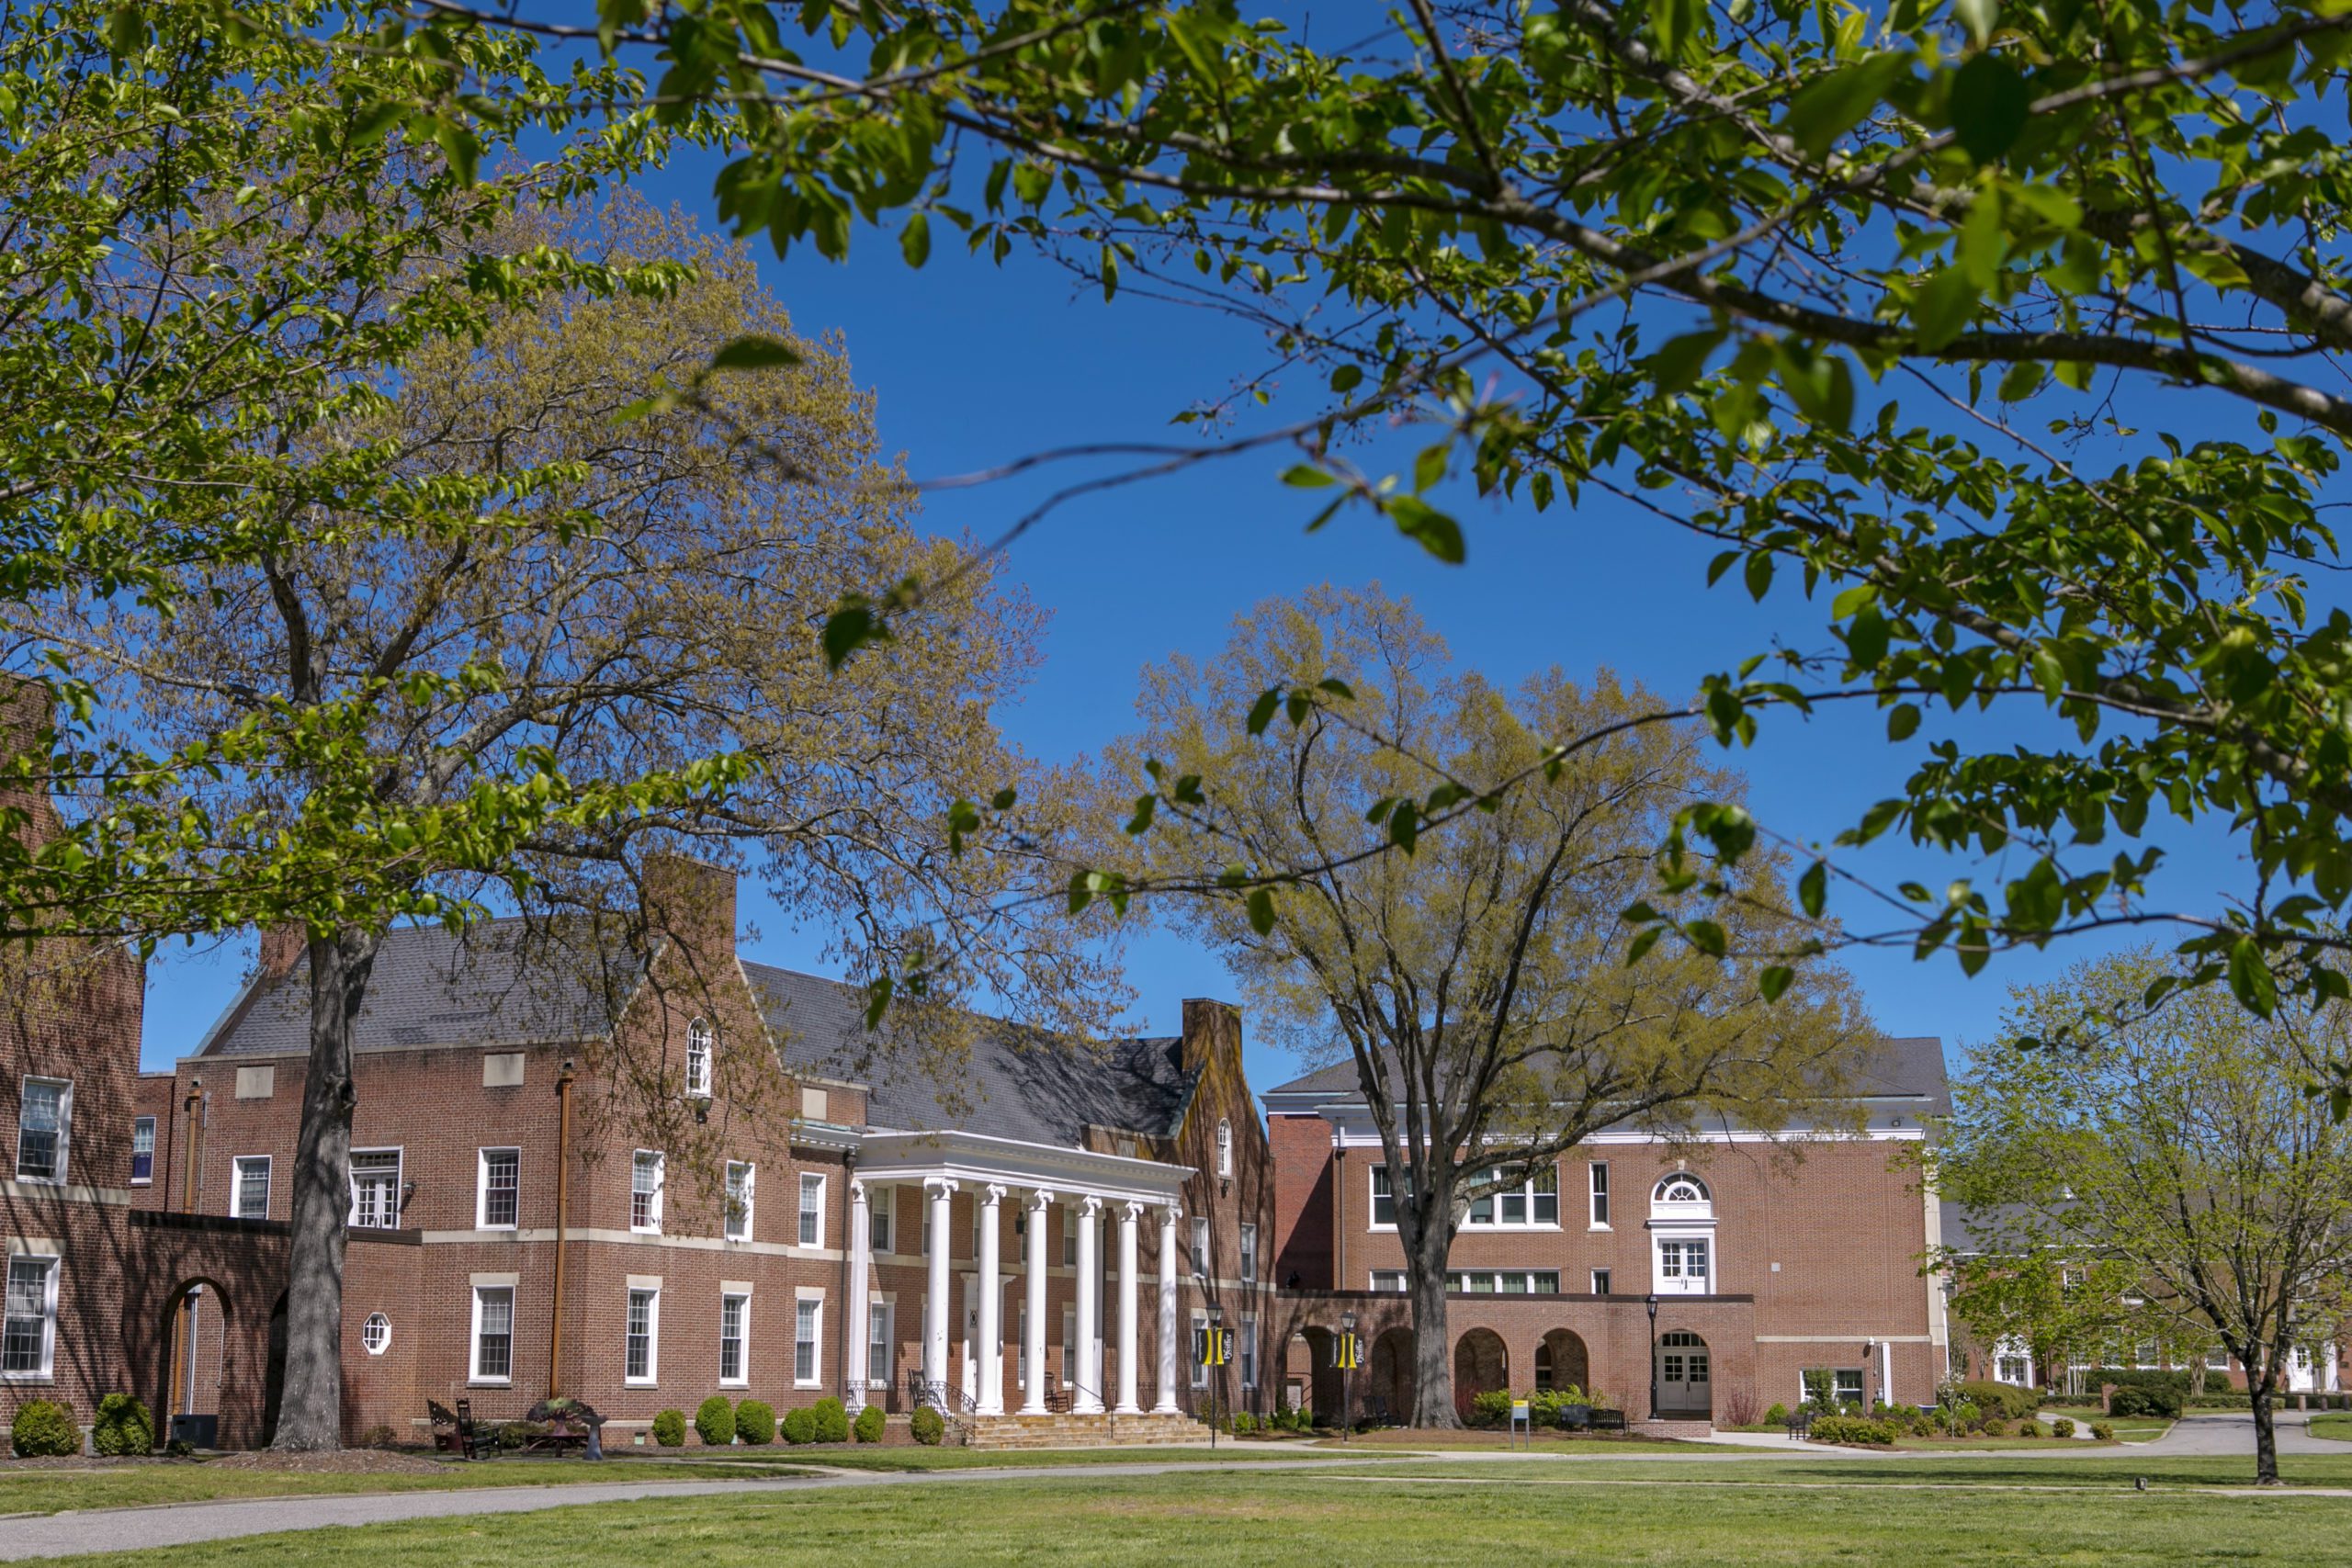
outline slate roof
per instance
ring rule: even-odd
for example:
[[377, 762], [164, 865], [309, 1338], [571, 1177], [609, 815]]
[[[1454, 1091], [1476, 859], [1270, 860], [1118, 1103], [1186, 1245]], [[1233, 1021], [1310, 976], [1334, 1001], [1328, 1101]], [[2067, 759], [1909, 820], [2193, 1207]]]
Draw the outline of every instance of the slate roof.
[[[1856, 1071], [1854, 1086], [1859, 1097], [1919, 1098], [1927, 1102], [1921, 1114], [1941, 1114], [1951, 1107], [1941, 1040], [1935, 1036], [1883, 1037], [1881, 1049], [1867, 1058]], [[1320, 1094], [1337, 1099], [1354, 1100], [1360, 1095], [1356, 1067], [1350, 1058], [1265, 1090], [1267, 1094]]]
[[[926, 1051], [865, 1028], [865, 993], [856, 987], [770, 965], [743, 964], [788, 1071], [869, 1085], [868, 1124], [894, 1131], [960, 1131], [1060, 1146], [1081, 1146], [1090, 1125], [1137, 1134], [1170, 1135], [1180, 1125], [1199, 1077], [1182, 1068], [1180, 1037], [1119, 1038], [1096, 1046], [1069, 1043], [997, 1019], [958, 1014], [956, 1036], [969, 1050]], [[521, 920], [489, 920], [455, 934], [435, 927], [401, 928], [386, 935], [374, 966], [369, 998], [356, 1025], [356, 1048], [578, 1041], [602, 1035], [641, 973], [634, 960], [526, 942]], [[259, 982], [232, 1007], [198, 1048], [206, 1055], [300, 1054], [308, 1051], [308, 967], [306, 957], [281, 979]]]
[[929, 1053], [889, 1038], [888, 1018], [879, 1035], [865, 1030], [866, 992], [841, 982], [747, 961], [743, 966], [758, 994], [787, 1070], [870, 1084], [868, 1122], [877, 1128], [922, 1132], [955, 1130], [1063, 1146], [1080, 1145], [1089, 1125], [1152, 1135], [1170, 1134], [1179, 1127], [1200, 1075], [1182, 1069], [1181, 1037], [1162, 1036], [1119, 1039], [1091, 1046], [1062, 1042], [999, 1020], [966, 1015], [967, 1052]]

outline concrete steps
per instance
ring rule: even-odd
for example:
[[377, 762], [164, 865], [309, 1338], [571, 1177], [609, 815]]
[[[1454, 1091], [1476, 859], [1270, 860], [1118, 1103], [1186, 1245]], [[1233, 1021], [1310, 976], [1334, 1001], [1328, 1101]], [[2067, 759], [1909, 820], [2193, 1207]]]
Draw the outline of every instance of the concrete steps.
[[971, 1434], [967, 1446], [977, 1449], [1009, 1450], [1141, 1445], [1204, 1441], [1208, 1428], [1189, 1415], [1146, 1415], [1112, 1416], [1106, 1415], [1059, 1413], [1036, 1416], [963, 1416]]

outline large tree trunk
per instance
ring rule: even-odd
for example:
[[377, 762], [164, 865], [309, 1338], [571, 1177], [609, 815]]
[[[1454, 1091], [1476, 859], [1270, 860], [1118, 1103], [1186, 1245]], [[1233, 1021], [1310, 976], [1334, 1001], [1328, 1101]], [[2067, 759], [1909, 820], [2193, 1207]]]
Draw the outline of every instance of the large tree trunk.
[[343, 1290], [354, 1090], [351, 1043], [355, 1019], [364, 1000], [378, 942], [372, 935], [345, 931], [337, 938], [311, 940], [311, 1049], [295, 1162], [287, 1292], [288, 1305], [285, 1378], [273, 1448], [283, 1450], [334, 1450], [342, 1443], [341, 1360]]
[[1414, 1396], [1411, 1424], [1416, 1428], [1459, 1428], [1463, 1424], [1454, 1395], [1451, 1338], [1448, 1328], [1446, 1225], [1442, 1212], [1436, 1220], [1425, 1219], [1417, 1229], [1408, 1259], [1414, 1339]]
[[2277, 1460], [2276, 1438], [2273, 1412], [2273, 1376], [2267, 1372], [2258, 1379], [2249, 1374], [2249, 1387], [2256, 1435], [2257, 1485], [2277, 1485], [2280, 1483]]

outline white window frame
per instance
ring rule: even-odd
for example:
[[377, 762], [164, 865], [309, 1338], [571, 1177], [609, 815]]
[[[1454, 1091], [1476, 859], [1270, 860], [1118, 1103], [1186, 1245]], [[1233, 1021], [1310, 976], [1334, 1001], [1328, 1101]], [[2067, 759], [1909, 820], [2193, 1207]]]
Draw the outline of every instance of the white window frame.
[[1612, 1281], [1612, 1269], [1605, 1268], [1590, 1269], [1590, 1284], [1591, 1293], [1604, 1296], [1613, 1293], [1610, 1288]]
[[[729, 1160], [727, 1164], [722, 1193], [722, 1236], [727, 1240], [748, 1241], [752, 1240], [756, 1196], [756, 1166], [755, 1162]], [[742, 1172], [740, 1210], [734, 1185], [737, 1171]]]
[[[623, 1380], [624, 1386], [643, 1387], [657, 1385], [659, 1379], [660, 1321], [662, 1289], [660, 1285], [629, 1285], [625, 1295]], [[633, 1335], [629, 1320], [640, 1294], [647, 1298], [645, 1342], [645, 1371], [633, 1375], [628, 1371], [630, 1345]]]
[[1191, 1388], [1195, 1391], [1204, 1391], [1208, 1386], [1208, 1370], [1203, 1360], [1208, 1321], [1205, 1311], [1195, 1309], [1191, 1315], [1191, 1334], [1188, 1348], [1188, 1359], [1191, 1364]]
[[1238, 1353], [1240, 1386], [1244, 1390], [1254, 1390], [1258, 1385], [1259, 1369], [1258, 1319], [1253, 1315], [1244, 1314], [1239, 1317]]
[[[1532, 1171], [1522, 1182], [1512, 1186], [1487, 1186], [1476, 1193], [1465, 1213], [1463, 1227], [1485, 1230], [1527, 1231], [1558, 1231], [1556, 1167], [1553, 1166], [1555, 1186], [1547, 1195], [1554, 1199], [1555, 1217], [1549, 1221], [1539, 1221], [1533, 1218], [1538, 1195], [1538, 1173]], [[1519, 1219], [1504, 1218], [1505, 1206], [1511, 1200], [1516, 1198], [1521, 1214]], [[1482, 1203], [1487, 1206], [1486, 1218], [1477, 1217], [1477, 1206]]]
[[1076, 1304], [1071, 1303], [1063, 1304], [1061, 1318], [1061, 1349], [1059, 1381], [1061, 1388], [1069, 1389], [1076, 1387], [1074, 1374], [1079, 1359], [1078, 1351], [1079, 1325]]
[[54, 1381], [54, 1361], [62, 1260], [58, 1254], [24, 1251], [8, 1254], [5, 1258], [6, 1268], [0, 1270], [0, 1321], [5, 1319], [6, 1292], [11, 1279], [20, 1266], [42, 1268], [40, 1319], [41, 1332], [38, 1367], [0, 1372], [0, 1383], [16, 1384], [49, 1383]]
[[[719, 1375], [718, 1380], [720, 1387], [748, 1387], [750, 1382], [749, 1346], [752, 1313], [752, 1293], [748, 1291], [726, 1291], [721, 1292], [720, 1308], [718, 1359]], [[729, 1341], [727, 1327], [728, 1309], [731, 1303], [737, 1308], [736, 1332], [733, 1338], [737, 1366], [737, 1372], [730, 1376], [725, 1371]]]
[[[361, 1325], [360, 1337], [363, 1348], [369, 1356], [380, 1356], [388, 1350], [391, 1342], [393, 1330], [389, 1315], [379, 1310], [369, 1314]], [[375, 1328], [379, 1323], [383, 1326], [380, 1339], [373, 1337]]]
[[1258, 1277], [1258, 1256], [1259, 1226], [1253, 1222], [1242, 1222], [1239, 1225], [1238, 1257], [1239, 1279], [1246, 1282], [1254, 1282]]
[[894, 1252], [896, 1198], [896, 1188], [887, 1185], [869, 1187], [868, 1212], [869, 1250], [876, 1255]]
[[888, 1389], [895, 1386], [896, 1369], [895, 1296], [888, 1292], [878, 1292], [869, 1298], [867, 1325], [868, 1347], [867, 1378], [869, 1389]]
[[[1394, 1215], [1394, 1199], [1387, 1188], [1388, 1174], [1385, 1161], [1369, 1164], [1366, 1170], [1369, 1201], [1367, 1212], [1369, 1219], [1368, 1227], [1371, 1231], [1392, 1233], [1396, 1230]], [[1390, 1218], [1385, 1221], [1379, 1219], [1380, 1203], [1385, 1201], [1391, 1202]], [[1408, 1174], [1406, 1196], [1410, 1196]]]
[[1409, 1281], [1407, 1271], [1399, 1269], [1374, 1269], [1370, 1271], [1369, 1289], [1372, 1292], [1403, 1294], [1408, 1292]]
[[[1659, 1294], [1714, 1294], [1715, 1261], [1712, 1231], [1678, 1231], [1653, 1235], [1653, 1291]], [[1704, 1262], [1695, 1272], [1690, 1267], [1690, 1247], [1702, 1248]]]
[[[469, 1381], [470, 1384], [485, 1386], [507, 1386], [512, 1384], [514, 1357], [515, 1287], [511, 1285], [477, 1285], [473, 1287]], [[504, 1297], [507, 1310], [506, 1354], [507, 1371], [503, 1375], [487, 1375], [482, 1370], [484, 1303], [492, 1297]]]
[[1229, 1119], [1221, 1118], [1218, 1123], [1216, 1137], [1216, 1150], [1218, 1179], [1230, 1179], [1233, 1174], [1233, 1136], [1232, 1126]]
[[[633, 1234], [660, 1235], [662, 1230], [666, 1173], [666, 1155], [664, 1151], [639, 1148], [632, 1151], [629, 1218]], [[649, 1195], [648, 1218], [642, 1223], [639, 1220], [637, 1199], [640, 1193], [636, 1180], [639, 1169], [650, 1156], [653, 1174], [653, 1183]]]
[[[73, 1099], [73, 1080], [41, 1075], [26, 1075], [20, 1079], [18, 1132], [14, 1169], [17, 1180], [61, 1187], [67, 1182], [70, 1158]], [[36, 1086], [59, 1089], [52, 1174], [46, 1175], [27, 1175], [25, 1169], [24, 1158], [25, 1118], [29, 1106], [29, 1091]]]
[[1210, 1216], [1196, 1214], [1191, 1217], [1191, 1271], [1195, 1277], [1205, 1278], [1209, 1275], [1213, 1248]]
[[[153, 1162], [159, 1145], [159, 1119], [153, 1115], [138, 1115], [133, 1117], [132, 1159], [130, 1184], [133, 1186], [152, 1185], [153, 1179]], [[148, 1141], [149, 1175], [143, 1176], [137, 1175], [138, 1144], [142, 1125]]]
[[1589, 1229], [1596, 1231], [1611, 1230], [1609, 1162], [1601, 1160], [1590, 1161], [1588, 1168]]
[[799, 1173], [798, 1190], [798, 1206], [796, 1212], [796, 1242], [803, 1247], [820, 1248], [824, 1246], [824, 1224], [827, 1184], [826, 1173], [820, 1171], [804, 1171]]
[[[273, 1177], [273, 1156], [268, 1155], [245, 1155], [232, 1156], [232, 1173], [230, 1184], [230, 1218], [266, 1219], [271, 1195], [270, 1188]], [[243, 1206], [245, 1168], [257, 1162], [262, 1168], [263, 1185], [261, 1213], [248, 1214]]]
[[[352, 1227], [398, 1230], [401, 1224], [401, 1196], [404, 1173], [404, 1149], [401, 1146], [370, 1146], [351, 1149], [352, 1163], [349, 1177], [349, 1203], [345, 1224]], [[359, 1219], [357, 1156], [364, 1155], [386, 1155], [393, 1156], [393, 1165], [389, 1208], [390, 1224], [361, 1227]]]
[[[822, 1385], [822, 1325], [824, 1299], [821, 1290], [809, 1287], [799, 1287], [795, 1300], [793, 1385], [797, 1389], [817, 1388]], [[804, 1348], [808, 1350], [810, 1371], [805, 1378], [800, 1372], [801, 1354]], [[808, 1331], [805, 1339], [801, 1332], [805, 1325]]]
[[1061, 1263], [1064, 1268], [1076, 1268], [1078, 1256], [1078, 1235], [1081, 1219], [1076, 1205], [1065, 1203], [1058, 1206], [1060, 1223]]
[[[478, 1147], [476, 1226], [477, 1230], [514, 1230], [519, 1227], [520, 1207], [520, 1150], [518, 1146], [503, 1145]], [[515, 1218], [512, 1221], [493, 1222], [489, 1217], [489, 1198], [491, 1190], [491, 1156], [503, 1154], [514, 1155]]]
[[715, 1029], [705, 1020], [697, 1017], [688, 1024], [684, 1070], [684, 1093], [687, 1098], [711, 1099], [716, 1040]]

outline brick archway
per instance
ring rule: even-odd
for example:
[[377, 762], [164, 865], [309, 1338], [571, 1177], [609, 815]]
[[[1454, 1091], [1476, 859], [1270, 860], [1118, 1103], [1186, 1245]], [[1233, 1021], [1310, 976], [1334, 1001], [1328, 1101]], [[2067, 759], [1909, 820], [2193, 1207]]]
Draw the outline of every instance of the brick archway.
[[1456, 1342], [1454, 1353], [1454, 1396], [1458, 1407], [1466, 1415], [1477, 1393], [1511, 1387], [1508, 1350], [1502, 1337], [1492, 1329], [1475, 1327], [1464, 1332]]
[[1589, 1357], [1584, 1338], [1574, 1331], [1564, 1327], [1551, 1330], [1544, 1336], [1535, 1351], [1533, 1386], [1540, 1389], [1589, 1388], [1590, 1380]]
[[1410, 1420], [1414, 1407], [1415, 1336], [1409, 1328], [1393, 1327], [1380, 1334], [1373, 1342], [1359, 1416], [1383, 1416], [1400, 1422]]

